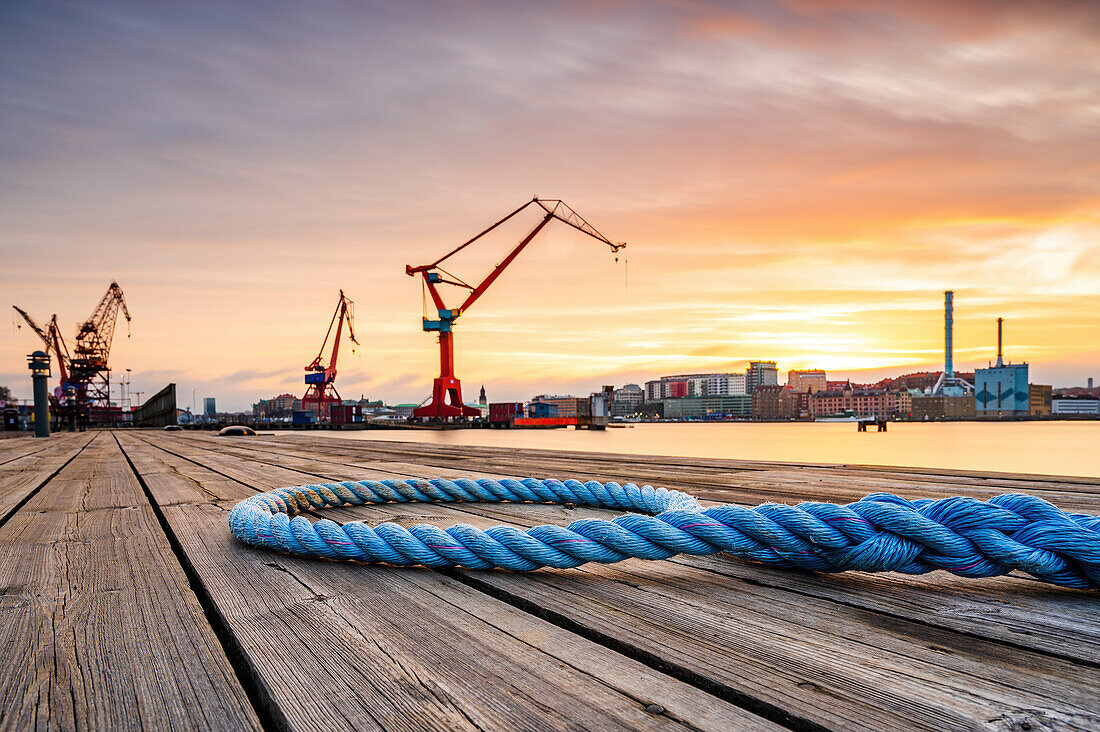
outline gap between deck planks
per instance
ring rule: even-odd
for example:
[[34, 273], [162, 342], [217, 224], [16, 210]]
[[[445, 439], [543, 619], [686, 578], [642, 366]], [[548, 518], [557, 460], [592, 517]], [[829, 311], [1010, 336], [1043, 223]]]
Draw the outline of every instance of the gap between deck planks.
[[[825, 575], [779, 571], [746, 562], [679, 556], [670, 562], [718, 569], [733, 579], [792, 592], [962, 632], [1095, 665], [1100, 664], [1100, 613], [1096, 613], [1095, 593], [1068, 591], [1021, 577], [992, 578], [978, 581], [957, 577], [941, 572], [921, 577], [893, 575], [852, 573]], [[240, 455], [248, 460], [235, 466], [253, 479], [269, 480], [272, 487], [332, 479], [362, 478], [381, 468], [398, 477], [488, 475], [488, 470], [469, 473], [460, 469], [392, 462], [378, 463], [312, 455], [301, 447], [278, 451], [249, 448], [250, 442], [199, 440], [180, 444], [221, 456]], [[539, 474], [584, 479], [592, 475], [543, 469]], [[681, 477], [675, 486], [701, 495], [706, 494]], [[498, 503], [496, 510], [511, 511], [522, 523], [525, 511]], [[401, 515], [413, 509], [409, 503], [392, 509]], [[750, 496], [746, 503], [752, 505], [772, 496]], [[310, 471], [305, 473], [281, 468], [277, 463]], [[849, 488], [849, 497], [859, 496], [859, 488]], [[546, 459], [556, 466], [552, 454]], [[600, 480], [618, 476], [604, 474]], [[464, 511], [480, 510], [467, 506]], [[560, 520], [571, 520], [564, 513]]]
[[[110, 434], [93, 432], [77, 440], [60, 439], [54, 444], [73, 451], [72, 459], [0, 528], [0, 653], [5, 667], [0, 682], [0, 728], [115, 729], [258, 729], [259, 723], [166, 540], [147, 501]], [[55, 461], [65, 458], [64, 451], [49, 458]], [[10, 484], [0, 475], [0, 488]]]
[[[671, 621], [682, 619], [674, 609], [682, 605], [706, 616], [703, 637], [722, 635], [722, 619], [733, 617], [771, 639], [767, 645], [742, 645], [738, 657], [751, 668], [763, 656], [772, 664], [755, 672], [776, 682], [794, 669], [818, 673], [827, 683], [794, 679], [808, 674], [792, 673], [785, 686], [804, 684], [781, 699], [791, 705], [807, 699], [811, 708], [825, 699], [853, 704], [848, 716], [825, 713], [819, 721], [827, 725], [859, 724], [967, 728], [972, 723], [1007, 726], [1025, 721], [1039, 726], [1048, 723], [1086, 729], [1097, 724], [1091, 705], [1096, 696], [1095, 669], [1077, 664], [1074, 658], [1050, 657], [977, 637], [921, 625], [921, 620], [859, 610], [853, 623], [851, 603], [819, 600], [812, 613], [805, 614], [806, 595], [791, 592], [777, 597], [775, 587], [757, 587], [747, 594], [743, 579], [705, 565], [745, 567], [739, 562], [692, 558], [687, 565], [670, 569], [667, 563], [636, 563], [571, 571], [520, 576], [503, 573], [463, 573], [465, 580], [492, 592], [505, 593], [514, 602], [544, 609], [567, 596], [575, 603], [570, 610], [586, 617], [591, 635], [609, 638], [606, 616], [625, 615], [635, 619], [627, 640], [652, 640], [665, 655], [679, 648], [676, 643], [660, 646], [663, 623], [639, 628], [655, 595]], [[240, 457], [255, 450], [237, 442], [184, 439], [167, 442], [157, 439], [165, 448], [188, 451], [226, 475], [234, 474], [260, 481], [261, 487], [364, 476], [363, 467], [313, 459], [311, 472], [301, 473]], [[395, 510], [436, 520], [455, 513], [453, 507], [406, 505], [325, 512], [328, 517], [352, 512], [377, 518]], [[732, 596], [736, 612], [691, 589], [701, 576], [712, 591], [728, 590], [731, 581], [740, 581], [739, 596]], [[859, 705], [891, 698], [875, 685], [891, 678], [901, 691], [887, 712], [872, 710], [866, 719]], [[504, 504], [458, 507], [470, 523], [479, 512], [489, 512], [494, 522], [511, 517]], [[309, 468], [309, 454], [292, 455], [284, 452], [272, 455], [277, 461]], [[721, 666], [722, 648], [712, 646], [701, 651], [710, 671]], [[603, 576], [605, 597], [595, 602], [588, 594]], [[1067, 593], [1054, 589], [1054, 597], [1077, 597], [1090, 602], [1089, 593]], [[767, 683], [753, 689], [758, 701], [774, 690]], [[806, 575], [763, 570], [779, 578], [797, 579]], [[869, 674], [860, 675], [861, 661], [875, 661]], [[406, 465], [405, 475], [425, 475], [424, 469]], [[931, 687], [932, 707], [919, 701]], [[967, 679], [984, 675], [991, 678], [968, 684]], [[756, 598], [747, 605], [742, 595], [755, 593]], [[772, 617], [781, 606], [786, 614], [778, 620]], [[801, 630], [808, 638], [789, 643]], [[1008, 584], [1035, 585], [1017, 580], [1002, 580]], [[1008, 598], [1025, 587], [1006, 589]], [[862, 654], [844, 650], [850, 645], [862, 649]], [[672, 596], [666, 587], [682, 583]], [[895, 588], [904, 595], [906, 578]], [[845, 645], [838, 650], [830, 646], [834, 640]], [[988, 605], [996, 602], [996, 595], [985, 598]], [[682, 639], [693, 635], [681, 627]], [[786, 641], [790, 647], [775, 655]], [[633, 611], [615, 606], [632, 604]], [[964, 581], [977, 588], [982, 582]], [[640, 564], [644, 571], [626, 566]], [[430, 468], [431, 474], [448, 473]], [[946, 700], [945, 710], [935, 709]], [[453, 476], [467, 473], [451, 470]]]
[[[424, 570], [347, 566], [261, 553], [236, 543], [224, 528], [229, 502], [254, 494], [255, 490], [151, 445], [143, 437], [119, 436], [138, 473], [142, 475], [203, 585], [243, 649], [253, 673], [293, 727], [374, 727], [388, 729], [559, 729], [572, 726], [595, 729], [772, 729], [766, 720], [462, 584], [451, 577]], [[645, 711], [656, 703], [664, 712]]]

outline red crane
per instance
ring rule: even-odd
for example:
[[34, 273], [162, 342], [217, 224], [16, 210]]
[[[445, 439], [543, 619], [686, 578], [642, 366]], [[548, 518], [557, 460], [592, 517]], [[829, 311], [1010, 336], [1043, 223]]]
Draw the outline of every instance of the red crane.
[[[454, 353], [452, 329], [455, 322], [488, 288], [542, 229], [552, 220], [556, 219], [586, 234], [610, 247], [613, 254], [627, 245], [612, 242], [561, 200], [535, 197], [473, 237], [430, 264], [415, 267], [406, 265], [406, 274], [410, 276], [421, 275], [438, 313], [439, 320], [423, 319], [423, 331], [438, 332], [440, 349], [440, 376], [434, 380], [432, 397], [429, 403], [414, 410], [413, 417], [437, 420], [479, 416], [479, 410], [466, 406], [462, 399], [460, 380], [454, 376]], [[439, 265], [531, 206], [540, 207], [544, 213], [540, 221], [492, 271], [476, 287], [461, 281], [443, 270]], [[470, 290], [469, 294], [459, 307], [453, 309], [446, 306], [437, 288], [438, 284], [447, 284]]]
[[77, 331], [76, 343], [71, 358], [60, 332], [55, 315], [46, 329], [38, 327], [27, 313], [19, 308], [15, 308], [46, 344], [48, 353], [52, 350], [57, 356], [63, 391], [66, 385], [72, 385], [80, 418], [96, 424], [109, 424], [117, 420], [118, 408], [110, 405], [110, 373], [108, 359], [118, 314], [121, 310], [129, 325], [131, 319], [122, 290], [116, 282], [112, 282], [89, 318], [81, 324]]
[[[328, 419], [331, 405], [341, 403], [341, 399], [334, 386], [337, 373], [337, 362], [343, 325], [346, 320], [351, 342], [360, 345], [354, 334], [354, 303], [340, 290], [338, 303], [319, 353], [311, 363], [305, 367], [307, 390], [302, 399], [303, 410], [315, 412], [319, 421]], [[323, 355], [334, 325], [337, 326], [331, 354], [326, 365]]]
[[13, 307], [45, 344], [47, 356], [52, 352], [57, 358], [59, 377], [62, 389], [69, 383], [68, 371], [70, 358], [68, 350], [57, 322], [57, 315], [53, 315], [48, 325], [44, 328], [39, 326], [28, 313], [17, 306]]
[[131, 319], [123, 293], [118, 283], [113, 281], [90, 316], [78, 329], [76, 343], [70, 363], [70, 372], [75, 385], [78, 405], [87, 410], [88, 418], [94, 423], [110, 423], [118, 419], [110, 404], [110, 372], [108, 360], [118, 313], [122, 312], [129, 326]]

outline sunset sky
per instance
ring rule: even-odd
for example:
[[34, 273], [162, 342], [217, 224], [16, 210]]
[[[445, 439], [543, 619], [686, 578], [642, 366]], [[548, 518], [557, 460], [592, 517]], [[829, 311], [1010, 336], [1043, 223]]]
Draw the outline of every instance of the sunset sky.
[[[303, 390], [303, 368], [317, 352], [341, 287], [356, 302], [359, 349], [342, 349], [337, 385], [343, 395], [414, 403], [427, 396], [439, 362], [433, 336], [420, 331], [421, 287], [403, 268], [433, 260], [534, 195], [563, 199], [612, 239], [629, 243], [618, 264], [604, 246], [559, 224], [546, 230], [456, 326], [457, 371], [471, 400], [484, 383], [492, 401], [574, 392], [681, 372], [743, 370], [747, 359], [776, 359], [780, 369], [817, 367], [861, 381], [942, 365], [942, 291], [955, 290], [956, 365], [968, 370], [995, 357], [995, 317], [1005, 317], [1006, 358], [1030, 362], [1032, 382], [1066, 386], [1100, 375], [1100, 3], [782, 1], [742, 3], [664, 2], [3, 3], [0, 19], [0, 305], [19, 305], [43, 322], [56, 311], [69, 336], [115, 278], [123, 288], [133, 317], [131, 338], [120, 323], [111, 360], [146, 395], [174, 380], [182, 405], [214, 395], [220, 409], [243, 409], [262, 397]], [[10, 317], [0, 336], [0, 382], [29, 397], [25, 357], [39, 341]], [[468, 279], [483, 275], [537, 220], [532, 213], [447, 268]]]

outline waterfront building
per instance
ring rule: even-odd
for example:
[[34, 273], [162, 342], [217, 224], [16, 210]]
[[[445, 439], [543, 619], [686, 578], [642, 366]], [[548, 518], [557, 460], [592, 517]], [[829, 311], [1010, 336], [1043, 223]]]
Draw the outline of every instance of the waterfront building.
[[976, 403], [973, 394], [969, 394], [953, 396], [920, 394], [912, 397], [912, 420], [925, 421], [949, 419], [962, 419], [971, 418], [976, 415], [975, 408]]
[[586, 416], [591, 416], [592, 401], [590, 397], [540, 395], [532, 398], [531, 402], [549, 403], [556, 407], [558, 417], [567, 418]]
[[212, 419], [216, 417], [216, 401], [214, 397], [204, 397], [204, 409], [203, 411], [205, 418]]
[[810, 401], [812, 397], [812, 392], [807, 391], [801, 392], [792, 392], [795, 399], [795, 417], [802, 419], [807, 419], [811, 417], [810, 405]]
[[922, 395], [921, 389], [902, 389], [896, 393], [897, 411], [898, 416], [904, 419], [911, 419], [913, 415], [913, 398]]
[[1089, 396], [1058, 396], [1052, 398], [1052, 415], [1100, 415], [1100, 399]]
[[638, 414], [641, 406], [645, 401], [645, 392], [636, 384], [628, 384], [613, 391], [609, 414], [613, 417], [623, 417], [634, 416]]
[[[666, 399], [661, 402], [661, 415], [664, 419], [679, 420], [715, 420], [750, 417], [752, 412], [752, 401], [749, 395], [716, 395], [701, 397], [691, 397], [675, 399]], [[643, 408], [649, 408], [651, 404], [646, 404]]]
[[1029, 415], [1033, 417], [1046, 417], [1051, 415], [1052, 411], [1052, 385], [1045, 385], [1031, 384], [1029, 387]]
[[531, 418], [550, 418], [559, 417], [556, 404], [548, 402], [533, 402], [528, 405], [527, 416]]
[[751, 361], [746, 372], [746, 392], [751, 394], [756, 386], [769, 385], [778, 385], [778, 371], [776, 362], [772, 361]]
[[789, 370], [787, 378], [787, 388], [796, 393], [824, 391], [827, 389], [827, 383], [826, 372], [823, 370]]
[[270, 400], [272, 408], [277, 412], [284, 413], [288, 413], [296, 409], [300, 409], [300, 399], [293, 394], [285, 393], [277, 396]]
[[613, 391], [613, 402], [619, 402], [634, 406], [642, 404], [645, 400], [645, 394], [642, 388], [635, 384], [627, 384], [622, 387]]
[[814, 417], [841, 414], [851, 411], [860, 416], [874, 416], [883, 418], [895, 415], [898, 410], [897, 395], [884, 389], [854, 389], [849, 383], [845, 389], [816, 392], [810, 397], [810, 412]]
[[682, 398], [688, 396], [688, 379], [679, 379], [667, 382], [666, 396], [669, 398]]
[[657, 402], [662, 400], [667, 397], [667, 392], [665, 386], [666, 382], [663, 379], [649, 380], [645, 384], [645, 402]]
[[687, 385], [687, 392], [686, 396], [692, 397], [699, 396], [704, 396], [708, 394], [709, 380], [709, 375], [700, 375], [691, 375], [686, 379]]
[[1028, 364], [1005, 364], [975, 370], [975, 385], [976, 415], [981, 416], [1021, 416], [1029, 413]]
[[790, 419], [794, 417], [797, 398], [793, 392], [784, 386], [774, 385], [757, 385], [751, 396], [752, 402], [752, 419], [759, 421], [769, 421]]
[[659, 379], [647, 381], [645, 385], [644, 396], [645, 401], [654, 402], [665, 399], [704, 396], [739, 395], [747, 393], [745, 373], [699, 373], [664, 376]]

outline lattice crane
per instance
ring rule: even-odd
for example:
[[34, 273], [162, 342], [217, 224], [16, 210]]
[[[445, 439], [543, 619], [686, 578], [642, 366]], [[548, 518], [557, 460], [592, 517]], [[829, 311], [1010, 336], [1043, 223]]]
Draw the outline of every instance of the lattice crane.
[[110, 386], [110, 374], [108, 359], [118, 314], [120, 309], [129, 324], [131, 320], [122, 290], [116, 282], [112, 282], [89, 318], [79, 326], [74, 350], [70, 354], [54, 315], [46, 328], [39, 327], [23, 309], [13, 306], [46, 345], [46, 351], [57, 357], [62, 394], [67, 386], [72, 386], [80, 419], [98, 423], [111, 423]]
[[45, 328], [39, 326], [25, 310], [13, 305], [14, 309], [19, 313], [31, 329], [38, 335], [45, 345], [45, 352], [56, 357], [58, 366], [59, 378], [62, 390], [69, 382], [70, 356], [59, 327], [55, 313]]
[[89, 317], [79, 326], [72, 356], [70, 360], [72, 380], [76, 388], [77, 401], [83, 412], [94, 423], [109, 423], [114, 421], [110, 416], [110, 372], [108, 361], [118, 314], [122, 312], [129, 326], [131, 320], [122, 289], [113, 281]]
[[[406, 274], [410, 276], [421, 275], [438, 313], [438, 320], [423, 318], [423, 331], [438, 332], [440, 349], [440, 376], [434, 380], [432, 397], [429, 403], [414, 410], [413, 417], [437, 420], [479, 416], [479, 410], [466, 406], [462, 399], [460, 380], [454, 376], [454, 351], [452, 330], [455, 322], [489, 287], [537, 234], [552, 220], [556, 219], [609, 246], [613, 254], [626, 246], [625, 242], [613, 243], [561, 200], [535, 197], [481, 232], [430, 264], [415, 267], [406, 265]], [[476, 286], [464, 282], [443, 270], [439, 265], [531, 206], [542, 208], [543, 216], [539, 222], [499, 264]], [[441, 283], [470, 290], [469, 294], [459, 307], [453, 308], [446, 306], [437, 287]]]
[[[343, 325], [347, 323], [349, 339], [356, 345], [360, 345], [354, 334], [354, 303], [340, 289], [339, 300], [318, 354], [312, 362], [305, 367], [307, 390], [302, 399], [303, 410], [316, 412], [318, 420], [328, 419], [331, 405], [341, 403], [341, 399], [334, 385], [337, 373], [337, 363]], [[336, 330], [331, 352], [327, 364], [324, 358], [324, 352], [335, 324]]]

